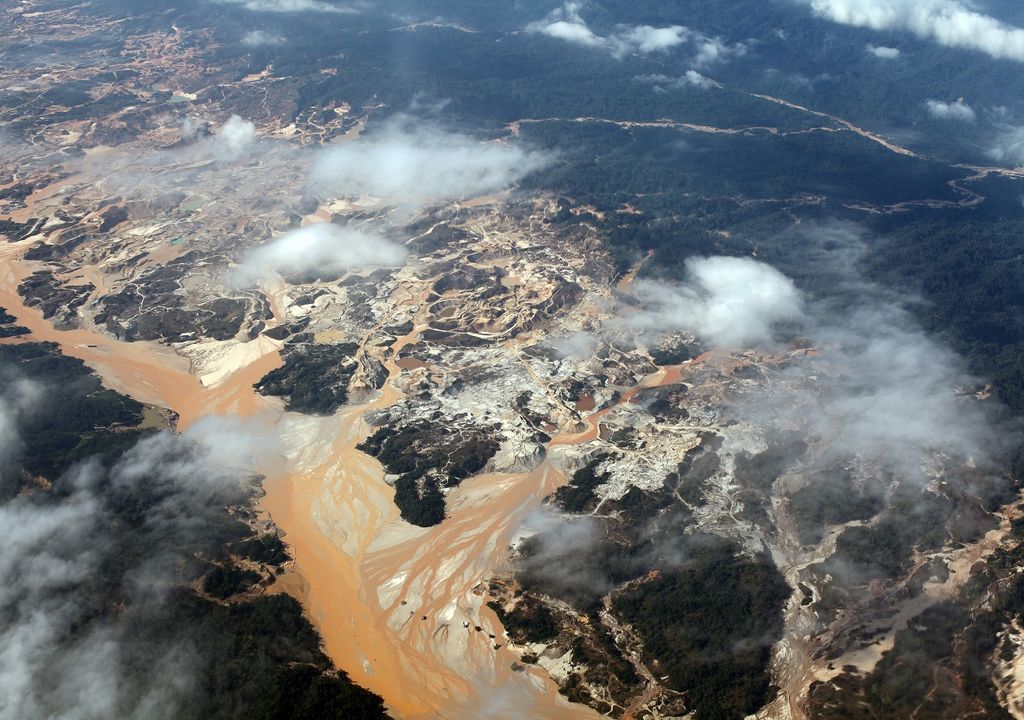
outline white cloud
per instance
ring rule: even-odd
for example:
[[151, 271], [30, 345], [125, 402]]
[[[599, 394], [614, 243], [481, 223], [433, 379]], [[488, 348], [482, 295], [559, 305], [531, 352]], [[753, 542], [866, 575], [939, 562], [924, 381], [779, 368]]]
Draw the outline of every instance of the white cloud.
[[1024, 126], [1004, 125], [998, 136], [987, 151], [987, 155], [997, 162], [1019, 166], [1024, 166]]
[[816, 275], [827, 280], [835, 293], [824, 299], [804, 299], [789, 279], [774, 269], [751, 259], [716, 257], [689, 260], [684, 283], [637, 281], [633, 293], [644, 303], [637, 313], [620, 312], [620, 326], [630, 330], [660, 334], [674, 331], [693, 332], [709, 345], [731, 349], [772, 343], [775, 325], [787, 323], [819, 351], [781, 369], [763, 393], [746, 394], [736, 407], [761, 423], [802, 426], [811, 437], [821, 438], [818, 452], [836, 457], [857, 456], [900, 472], [902, 477], [924, 479], [922, 469], [945, 457], [956, 463], [973, 459], [983, 468], [1005, 439], [983, 406], [961, 391], [977, 382], [965, 372], [962, 360], [946, 346], [927, 335], [904, 307], [907, 299], [865, 280], [855, 269], [862, 252], [862, 231], [854, 226], [838, 225], [805, 227], [802, 237], [821, 243], [822, 251], [807, 258]]
[[657, 74], [638, 76], [636, 80], [654, 85], [658, 89], [670, 88], [679, 89], [690, 87], [701, 89], [710, 89], [722, 86], [718, 83], [695, 70], [689, 70], [681, 76], [675, 77], [662, 74]]
[[906, 299], [886, 291], [859, 276], [854, 266], [862, 251], [861, 229], [839, 225], [805, 228], [803, 236], [830, 249], [808, 259], [821, 265], [816, 272], [829, 279], [837, 298], [812, 301], [805, 300], [790, 279], [769, 266], [749, 258], [715, 257], [688, 260], [684, 282], [677, 284], [638, 280], [633, 292], [643, 305], [638, 312], [621, 314], [620, 324], [629, 330], [659, 334], [675, 331], [691, 332], [710, 345], [732, 349], [772, 343], [776, 325], [788, 322], [821, 351], [783, 371], [784, 381], [774, 384], [767, 398], [750, 398], [749, 413], [767, 412], [766, 423], [782, 415], [807, 426], [815, 436], [829, 439], [822, 451], [843, 455], [860, 455], [879, 460], [909, 476], [920, 477], [921, 465], [938, 450], [952, 457], [989, 457], [989, 443], [1000, 436], [980, 408], [957, 394], [958, 389], [976, 381], [964, 372], [962, 362], [951, 350], [928, 336], [902, 306]]
[[191, 160], [211, 158], [221, 162], [232, 162], [249, 154], [254, 148], [258, 141], [254, 124], [237, 115], [233, 115], [211, 134], [206, 122], [190, 117], [185, 117], [182, 122], [182, 139], [193, 144], [181, 152]]
[[620, 58], [633, 53], [648, 54], [663, 52], [693, 41], [696, 51], [694, 62], [697, 66], [704, 66], [742, 54], [747, 50], [743, 44], [729, 45], [720, 39], [708, 37], [680, 25], [657, 27], [649, 25], [618, 25], [610, 34], [603, 36], [594, 32], [580, 15], [584, 2], [568, 1], [552, 12], [543, 20], [531, 23], [525, 29], [530, 32], [538, 33], [583, 46], [603, 49]]
[[[978, 382], [966, 372], [961, 357], [924, 331], [906, 307], [914, 299], [865, 279], [858, 269], [866, 250], [864, 229], [850, 223], [810, 224], [799, 230], [799, 241], [810, 250], [801, 263], [801, 272], [814, 276], [817, 283], [830, 288], [828, 295], [805, 302], [800, 332], [818, 351], [783, 369], [778, 382], [771, 383], [765, 401], [772, 407], [766, 420], [797, 423], [822, 441], [818, 451], [836, 458], [857, 456], [869, 462], [877, 462], [909, 479], [927, 480], [925, 470], [949, 459], [956, 465], [973, 458], [983, 472], [1007, 439], [1003, 430], [989, 415], [990, 403], [977, 403], [966, 389]], [[753, 398], [748, 411], [757, 413], [759, 400]]]
[[602, 46], [606, 44], [606, 39], [595, 34], [587, 25], [579, 13], [583, 2], [566, 2], [563, 6], [551, 12], [544, 20], [532, 23], [527, 26], [527, 31], [540, 33], [559, 39], [586, 46]]
[[616, 54], [623, 55], [633, 52], [647, 54], [666, 51], [687, 41], [689, 34], [689, 30], [682, 26], [671, 26], [659, 28], [646, 25], [625, 27], [613, 34], [608, 40], [613, 45], [613, 49]]
[[[0, 523], [5, 529], [5, 548], [0, 558], [0, 720], [118, 718], [129, 720], [172, 720], [180, 716], [204, 659], [196, 653], [203, 640], [179, 635], [154, 643], [154, 633], [143, 650], [135, 633], [140, 628], [158, 628], [168, 621], [161, 590], [173, 585], [182, 561], [180, 548], [208, 542], [212, 518], [221, 519], [224, 507], [249, 497], [235, 469], [259, 446], [258, 463], [274, 445], [263, 438], [245, 445], [215, 421], [196, 430], [201, 443], [165, 432], [141, 440], [108, 471], [93, 460], [78, 466], [59, 481], [63, 492], [22, 494], [0, 504]], [[106, 600], [97, 596], [98, 585], [89, 585], [99, 574], [116, 583]], [[140, 558], [122, 544], [128, 536], [155, 549]], [[132, 507], [131, 533], [118, 509]], [[116, 612], [97, 604], [118, 600]], [[140, 652], [148, 658], [144, 666], [132, 662]], [[236, 424], [234, 435], [249, 432]]]
[[543, 21], [533, 23], [526, 27], [528, 31], [537, 32], [566, 41], [587, 46], [603, 46], [607, 40], [593, 33], [580, 16], [579, 12], [582, 7], [582, 2], [566, 2], [563, 7], [555, 10]]
[[243, 418], [234, 415], [224, 416], [211, 415], [202, 418], [190, 425], [183, 435], [187, 439], [195, 442], [202, 451], [202, 461], [205, 465], [230, 471], [239, 470], [249, 473], [268, 474], [283, 459], [283, 451], [278, 434], [272, 424], [272, 418], [262, 417]]
[[682, 78], [686, 84], [703, 89], [708, 89], [719, 86], [716, 82], [694, 70], [688, 70]]
[[3, 382], [3, 386], [0, 390], [0, 485], [14, 479], [12, 473], [16, 467], [15, 459], [21, 446], [17, 425], [25, 414], [31, 412], [32, 407], [42, 400], [43, 392], [38, 383], [22, 378], [0, 378]]
[[[55, 507], [38, 503], [27, 497], [19, 497], [0, 507], [0, 521], [5, 529], [5, 551], [0, 557], [0, 609], [4, 614], [3, 628], [0, 632], [0, 719], [9, 720], [25, 717], [47, 717], [46, 706], [52, 699], [39, 691], [40, 680], [50, 672], [55, 657], [59, 656], [61, 636], [81, 612], [73, 598], [63, 597], [67, 590], [87, 578], [95, 566], [100, 506], [90, 494], [76, 494]], [[90, 676], [87, 665], [79, 681]]]
[[975, 456], [993, 434], [980, 409], [957, 397], [957, 386], [970, 383], [958, 356], [925, 334], [901, 307], [868, 298], [841, 317], [826, 318], [815, 334], [820, 345], [835, 348], [824, 359], [825, 364], [833, 363], [840, 370], [818, 402], [818, 415], [812, 419], [831, 439], [838, 452], [867, 453], [885, 458], [908, 474], [916, 472], [924, 454], [937, 450]]
[[363, 232], [341, 227], [330, 223], [317, 223], [291, 231], [248, 253], [233, 271], [233, 280], [241, 286], [248, 286], [277, 274], [283, 276], [307, 274], [311, 273], [337, 275], [348, 269], [397, 266], [401, 264], [405, 256], [404, 249], [385, 239]]
[[877, 58], [889, 60], [898, 58], [902, 52], [898, 48], [882, 46], [876, 46], [870, 44], [866, 46], [866, 51]]
[[327, 13], [355, 13], [360, 11], [349, 5], [336, 4], [325, 0], [213, 0], [223, 4], [239, 5], [249, 10], [257, 12], [282, 13], [316, 12]]
[[746, 45], [739, 43], [732, 45], [725, 44], [720, 38], [714, 38], [699, 36], [695, 39], [697, 51], [693, 61], [697, 67], [705, 67], [746, 54]]
[[633, 291], [643, 304], [642, 310], [623, 318], [625, 325], [632, 330], [660, 334], [677, 331], [690, 331], [712, 345], [731, 348], [772, 342], [774, 327], [780, 322], [800, 319], [802, 315], [802, 302], [800, 294], [791, 280], [770, 266], [748, 258], [724, 257], [692, 258], [686, 262], [687, 277], [684, 284], [678, 285], [642, 279], [634, 283]]
[[567, 517], [556, 514], [548, 507], [543, 506], [530, 512], [524, 520], [520, 530], [530, 548], [529, 553], [521, 559], [523, 572], [571, 596], [579, 594], [600, 596], [609, 590], [612, 584], [608, 578], [606, 569], [593, 561], [592, 549], [602, 536], [602, 528], [594, 518], [589, 516]]
[[592, 46], [599, 46], [604, 44], [604, 39], [597, 36], [588, 28], [584, 25], [565, 21], [555, 21], [544, 27], [541, 32], [552, 37], [583, 45]]
[[932, 99], [926, 100], [926, 106], [930, 115], [935, 119], [951, 120], [963, 122], [974, 122], [976, 119], [976, 112], [961, 98], [953, 102], [949, 103]]
[[971, 4], [955, 0], [804, 0], [817, 15], [838, 23], [882, 31], [908, 31], [920, 37], [932, 40], [946, 46], [980, 51], [993, 57], [1024, 61], [1024, 29], [1009, 25], [973, 9]]
[[232, 115], [215, 133], [208, 141], [211, 152], [219, 159], [225, 161], [235, 160], [246, 154], [256, 141], [255, 125], [236, 115]]
[[283, 37], [275, 33], [262, 30], [254, 30], [244, 34], [241, 40], [242, 44], [250, 47], [267, 46], [275, 46], [282, 45], [285, 41]]
[[356, 140], [337, 145], [321, 152], [313, 166], [310, 183], [315, 192], [322, 195], [343, 196], [369, 195], [395, 205], [457, 199], [477, 196], [508, 187], [522, 177], [548, 164], [550, 155], [526, 150], [514, 144], [483, 142], [468, 136], [447, 131], [432, 123], [404, 116], [397, 116]]
[[567, 335], [549, 338], [549, 342], [559, 354], [564, 357], [579, 360], [591, 357], [600, 342], [596, 336], [589, 332], [581, 331]]

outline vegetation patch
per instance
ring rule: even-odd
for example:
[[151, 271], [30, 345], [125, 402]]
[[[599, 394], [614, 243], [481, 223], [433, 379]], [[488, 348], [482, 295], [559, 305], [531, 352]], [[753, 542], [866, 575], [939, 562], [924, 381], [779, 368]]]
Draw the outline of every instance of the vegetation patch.
[[500, 444], [494, 436], [494, 429], [472, 425], [464, 418], [447, 419], [439, 416], [432, 419], [415, 421], [407, 424], [386, 424], [379, 428], [357, 448], [381, 461], [388, 474], [399, 476], [395, 481], [395, 502], [407, 522], [423, 527], [436, 525], [443, 521], [445, 508], [443, 490], [454, 487], [467, 478], [481, 471], [498, 451]]
[[667, 685], [686, 694], [699, 720], [730, 720], [756, 712], [771, 696], [772, 690], [767, 674], [771, 645], [782, 636], [782, 608], [791, 590], [773, 564], [765, 556], [746, 557], [731, 541], [706, 536], [688, 544], [691, 551], [685, 567], [658, 571], [614, 596], [613, 607], [644, 639], [644, 657], [656, 676], [668, 675]]
[[606, 455], [596, 458], [574, 473], [568, 484], [561, 487], [554, 493], [554, 500], [565, 512], [576, 513], [590, 511], [597, 505], [597, 498], [594, 491], [609, 479], [609, 474], [605, 472], [598, 472], [598, 466], [606, 459]]
[[354, 343], [291, 345], [284, 354], [284, 365], [270, 372], [253, 386], [262, 395], [284, 397], [286, 410], [315, 415], [330, 415], [347, 402], [349, 384], [359, 365], [354, 358], [360, 347]]
[[797, 522], [800, 542], [813, 546], [822, 539], [826, 526], [840, 524], [856, 520], [868, 520], [880, 512], [885, 504], [885, 484], [875, 479], [859, 483], [847, 467], [838, 464], [819, 473], [815, 473], [808, 484], [790, 496], [790, 511]]
[[0, 307], [0, 338], [16, 337], [28, 334], [30, 332], [28, 328], [18, 325], [15, 317], [7, 312], [6, 308]]

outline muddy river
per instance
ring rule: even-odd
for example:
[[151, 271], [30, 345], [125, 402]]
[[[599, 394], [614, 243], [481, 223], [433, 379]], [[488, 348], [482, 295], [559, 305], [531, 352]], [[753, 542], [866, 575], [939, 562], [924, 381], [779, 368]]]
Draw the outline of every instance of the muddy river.
[[[211, 387], [204, 387], [190, 370], [189, 361], [159, 343], [123, 342], [91, 329], [57, 331], [36, 309], [25, 307], [16, 292], [17, 284], [32, 271], [19, 260], [25, 244], [13, 243], [0, 248], [0, 304], [32, 331], [32, 339], [57, 343], [66, 354], [84, 360], [111, 387], [141, 401], [171, 409], [179, 415], [180, 430], [206, 415], [266, 416], [278, 425], [287, 457], [282, 470], [266, 478], [263, 508], [283, 531], [295, 557], [294, 569], [279, 585], [302, 602], [323, 636], [326, 651], [356, 682], [381, 695], [396, 718], [597, 718], [590, 709], [566, 703], [542, 668], [517, 665], [518, 655], [504, 647], [500, 623], [484, 603], [483, 584], [501, 569], [522, 519], [565, 479], [546, 462], [531, 473], [480, 476], [467, 480], [448, 497], [449, 518], [439, 526], [422, 530], [400, 520], [380, 463], [354, 448], [370, 431], [361, 416], [368, 410], [393, 404], [402, 395], [390, 382], [373, 403], [348, 408], [327, 419], [284, 413], [279, 401], [255, 394], [252, 384], [282, 362], [274, 348]], [[553, 438], [552, 445], [586, 441], [595, 435], [596, 421], [582, 433]], [[394, 347], [396, 352], [412, 338], [401, 338]], [[392, 357], [389, 369], [393, 376], [400, 371]]]

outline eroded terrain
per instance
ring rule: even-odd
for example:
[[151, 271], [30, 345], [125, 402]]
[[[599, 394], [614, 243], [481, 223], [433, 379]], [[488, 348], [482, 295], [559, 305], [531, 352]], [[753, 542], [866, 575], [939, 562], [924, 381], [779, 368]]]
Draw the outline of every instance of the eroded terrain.
[[[880, 668], [913, 653], [914, 635], [935, 627], [993, 628], [992, 664], [972, 676], [960, 667], [961, 636], [932, 664], [928, 702], [955, 702], [965, 715], [991, 706], [978, 684], [994, 675], [999, 700], [1020, 715], [1022, 630], [1000, 595], [1013, 592], [1021, 527], [1015, 493], [1004, 471], [938, 453], [920, 480], [899, 477], [871, 457], [837, 452], [803, 423], [798, 402], [812, 403], [838, 372], [838, 350], [794, 336], [780, 347], [738, 351], [714, 347], [689, 333], [650, 333], [627, 322], [644, 304], [588, 219], [591, 209], [545, 193], [507, 192], [411, 208], [369, 196], [317, 193], [306, 183], [312, 145], [356, 143], [370, 107], [298, 106], [300, 79], [203, 64], [213, 40], [175, 27], [122, 37], [113, 24], [63, 9], [58, 17], [24, 2], [9, 10], [23, 33], [86, 42], [111, 32], [124, 43], [115, 57], [104, 47], [82, 53], [91, 63], [24, 64], [3, 69], [6, 123], [26, 141], [3, 145], [1, 335], [55, 341], [123, 393], [177, 413], [182, 429], [208, 414], [255, 416], [274, 426], [282, 441], [283, 466], [268, 469], [262, 508], [284, 533], [295, 570], [274, 585], [300, 597], [335, 663], [402, 717], [465, 717], [469, 707], [492, 717], [726, 717], [826, 717], [874, 690]], [[323, 223], [375, 232], [402, 247], [402, 263], [237, 279], [252, 251], [286, 232]], [[220, 132], [232, 113], [253, 122], [254, 144], [237, 151]], [[984, 392], [962, 392], [964, 404], [984, 403]], [[872, 135], [890, 153], [910, 152]]]

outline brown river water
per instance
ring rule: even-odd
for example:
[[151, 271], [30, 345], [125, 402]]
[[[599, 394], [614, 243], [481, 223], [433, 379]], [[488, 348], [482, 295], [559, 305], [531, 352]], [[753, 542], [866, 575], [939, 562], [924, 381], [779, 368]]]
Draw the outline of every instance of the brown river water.
[[[467, 480], [448, 496], [449, 516], [442, 525], [427, 529], [415, 528], [400, 520], [380, 463], [354, 448], [370, 431], [361, 416], [369, 409], [388, 406], [402, 396], [389, 382], [378, 399], [367, 405], [350, 407], [330, 418], [310, 418], [282, 412], [280, 402], [257, 394], [251, 385], [282, 362], [273, 350], [211, 387], [204, 387], [190, 371], [189, 362], [169, 348], [150, 342], [123, 342], [92, 329], [56, 330], [37, 309], [25, 307], [15, 288], [31, 271], [20, 259], [26, 244], [14, 242], [0, 248], [0, 304], [32, 331], [32, 339], [57, 343], [67, 355], [82, 359], [113, 388], [146, 403], [169, 408], [179, 415], [179, 430], [207, 415], [266, 416], [277, 419], [288, 457], [283, 470], [266, 477], [262, 506], [283, 532], [295, 558], [294, 570], [281, 581], [280, 588], [297, 596], [322, 634], [327, 654], [359, 684], [383, 696], [390, 711], [398, 718], [595, 718], [597, 714], [585, 707], [567, 703], [542, 668], [513, 666], [520, 656], [504, 647], [500, 623], [484, 603], [484, 584], [507, 562], [508, 548], [525, 515], [565, 480], [548, 462], [528, 474], [487, 474]], [[585, 433], [554, 438], [552, 444], [583, 442], [595, 436], [596, 424], [592, 423]], [[400, 371], [392, 358], [389, 368], [393, 375]]]

